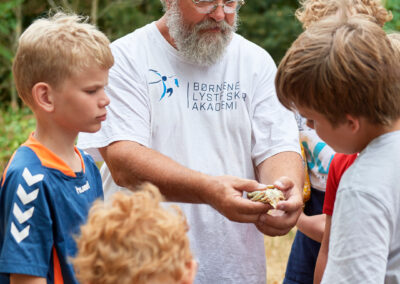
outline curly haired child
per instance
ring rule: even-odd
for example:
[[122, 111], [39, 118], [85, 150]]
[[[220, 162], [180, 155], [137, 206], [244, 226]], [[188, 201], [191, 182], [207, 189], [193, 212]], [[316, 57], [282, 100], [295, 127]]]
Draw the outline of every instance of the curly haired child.
[[[302, 24], [304, 29], [307, 29], [312, 23], [316, 22], [325, 17], [336, 13], [340, 7], [342, 1], [334, 0], [302, 0], [300, 8], [296, 10], [295, 16]], [[386, 10], [380, 0], [348, 0], [346, 4], [349, 6], [349, 12], [354, 15], [358, 14], [362, 14], [371, 16], [373, 21], [375, 21], [379, 25], [383, 27], [384, 24], [392, 19], [392, 15], [391, 12]]]
[[158, 189], [149, 183], [145, 183], [139, 187], [135, 193], [125, 192], [118, 192], [113, 195], [110, 202], [97, 201], [90, 210], [87, 223], [81, 227], [81, 235], [77, 238], [78, 254], [72, 261], [74, 265], [79, 281], [83, 283], [109, 284], [113, 283], [128, 284], [134, 283], [139, 284], [155, 284], [160, 283], [189, 284], [193, 282], [197, 266], [190, 250], [187, 234], [188, 227], [185, 219], [178, 207], [166, 208], [160, 203], [163, 199]]

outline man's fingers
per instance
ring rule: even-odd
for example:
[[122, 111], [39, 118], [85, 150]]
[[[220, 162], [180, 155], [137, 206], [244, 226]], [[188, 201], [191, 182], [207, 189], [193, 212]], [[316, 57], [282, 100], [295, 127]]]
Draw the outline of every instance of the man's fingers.
[[236, 210], [239, 214], [254, 215], [259, 215], [264, 213], [273, 207], [271, 205], [262, 203], [263, 202], [255, 202], [245, 198], [241, 198], [236, 200], [236, 206], [237, 210]]
[[261, 184], [260, 185], [257, 181], [248, 179], [241, 179], [239, 178], [235, 180], [234, 184], [235, 188], [241, 190], [249, 192], [257, 190], [261, 190], [265, 189], [265, 185]]
[[277, 229], [282, 229], [290, 228], [294, 226], [295, 226], [297, 219], [296, 214], [289, 214], [279, 210], [271, 211], [273, 211], [266, 214], [264, 214], [260, 215], [257, 224], [276, 228]]
[[297, 199], [292, 199], [281, 201], [278, 203], [276, 209], [278, 209], [287, 212], [291, 212], [296, 211], [303, 206], [303, 201], [299, 198], [295, 198]]
[[274, 186], [279, 189], [283, 191], [286, 191], [292, 188], [294, 185], [293, 181], [287, 177], [283, 176], [284, 177], [281, 177], [277, 180], [274, 182]]
[[241, 223], [255, 223], [258, 221], [259, 215], [255, 214], [239, 214], [235, 213], [231, 216], [226, 216], [232, 221], [233, 221]]
[[261, 226], [260, 225], [256, 223], [256, 226], [259, 231], [266, 235], [274, 237], [275, 236], [282, 236], [287, 234], [291, 229], [292, 228], [286, 229], [277, 229], [273, 227], [269, 227]]
[[226, 217], [232, 221], [252, 223], [256, 223], [261, 215], [265, 213], [273, 207], [269, 204], [265, 204], [260, 202], [256, 202], [240, 197], [233, 199], [229, 204], [231, 205], [227, 209], [224, 214]]
[[295, 212], [289, 213], [279, 210], [271, 210], [266, 214], [262, 214], [259, 219], [256, 223], [257, 228], [262, 232], [267, 235], [274, 236], [283, 235], [290, 231], [296, 224], [298, 218], [299, 212]]

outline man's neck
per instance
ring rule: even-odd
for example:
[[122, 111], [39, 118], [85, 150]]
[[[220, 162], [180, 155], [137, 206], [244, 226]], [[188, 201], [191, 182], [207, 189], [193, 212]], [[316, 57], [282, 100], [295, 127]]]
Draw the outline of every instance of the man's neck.
[[159, 19], [156, 23], [156, 25], [158, 29], [162, 35], [170, 45], [177, 49], [174, 39], [170, 35], [168, 27], [166, 23], [166, 15], [165, 15]]

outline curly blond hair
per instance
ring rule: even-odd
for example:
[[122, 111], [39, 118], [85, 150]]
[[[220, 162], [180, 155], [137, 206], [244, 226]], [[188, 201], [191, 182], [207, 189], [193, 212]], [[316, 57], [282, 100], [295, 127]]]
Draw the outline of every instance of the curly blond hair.
[[[339, 8], [341, 1], [335, 0], [302, 0], [300, 3], [301, 7], [297, 10], [295, 14], [297, 18], [302, 24], [304, 29], [308, 28], [311, 24], [329, 15], [336, 13]], [[391, 12], [386, 10], [382, 4], [380, 0], [347, 0], [346, 3], [350, 10], [353, 15], [358, 14], [364, 14], [369, 16], [379, 25], [383, 27], [384, 24], [392, 19], [392, 15]]]
[[123, 192], [119, 192], [114, 195], [111, 202], [96, 201], [90, 210], [87, 223], [81, 227], [81, 234], [77, 239], [78, 252], [76, 257], [71, 260], [75, 268], [77, 279], [82, 283], [111, 284], [112, 283], [127, 284], [137, 283], [135, 284], [148, 283], [164, 276], [177, 282], [183, 277], [187, 266], [193, 259], [189, 246], [189, 241], [186, 233], [188, 229], [185, 217], [178, 207], [163, 207], [160, 203], [163, 199], [158, 189], [149, 183], [141, 185], [138, 191], [131, 194]]
[[400, 86], [398, 82], [400, 77], [400, 63], [392, 42], [381, 27], [370, 20], [368, 16], [360, 14], [356, 15], [349, 13], [341, 16], [340, 13], [321, 20], [312, 25], [301, 34], [288, 51], [278, 67], [275, 83], [278, 97], [281, 103], [289, 109], [294, 109], [298, 106], [305, 106], [322, 114], [334, 125], [344, 122], [347, 114], [368, 119], [371, 124], [388, 125], [400, 117]]

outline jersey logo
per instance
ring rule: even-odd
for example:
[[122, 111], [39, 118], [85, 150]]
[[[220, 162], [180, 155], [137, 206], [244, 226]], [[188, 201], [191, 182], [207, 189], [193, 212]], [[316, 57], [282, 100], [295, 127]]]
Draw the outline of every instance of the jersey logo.
[[22, 186], [20, 185], [18, 185], [17, 194], [20, 199], [24, 205], [31, 202], [36, 199], [39, 191], [39, 189], [37, 189], [28, 194], [26, 192]]
[[[158, 71], [151, 69], [148, 70], [150, 71], [157, 75], [160, 79], [152, 82], [149, 82], [149, 84], [156, 84], [161, 82], [163, 89], [163, 91], [160, 98], [160, 101], [164, 98], [167, 93], [169, 98], [173, 93], [174, 89], [169, 84], [168, 89], [166, 83], [169, 78], [171, 78], [175, 77], [175, 75], [169, 76], [161, 75]], [[179, 82], [177, 78], [175, 78], [174, 81], [175, 86], [179, 88]]]
[[30, 225], [29, 225], [22, 230], [23, 231], [18, 231], [18, 230], [12, 221], [11, 226], [11, 233], [17, 242], [18, 243], [19, 243], [26, 238], [29, 234]]
[[34, 207], [32, 207], [24, 212], [21, 211], [21, 210], [15, 202], [14, 204], [13, 213], [16, 218], [20, 224], [22, 224], [26, 221], [32, 217], [34, 211]]
[[28, 185], [29, 186], [31, 186], [36, 183], [41, 181], [43, 179], [44, 175], [42, 174], [38, 174], [33, 176], [27, 168], [24, 168], [23, 174], [22, 175], [24, 179]]
[[76, 188], [76, 192], [79, 194], [83, 193], [88, 190], [90, 189], [90, 186], [87, 180], [86, 183], [86, 184], [80, 187], [74, 187]]
[[[21, 184], [19, 184], [16, 192], [21, 202], [25, 205], [37, 199], [39, 191], [38, 188], [34, 190], [28, 194], [25, 190]], [[32, 217], [34, 212], [34, 206], [25, 211], [21, 210], [17, 203], [14, 203], [13, 212], [14, 216], [20, 224], [24, 223]], [[17, 228], [13, 221], [11, 224], [11, 233], [15, 240], [19, 243], [29, 236], [30, 225], [27, 226], [20, 231]], [[32, 175], [28, 168], [24, 168], [22, 175], [23, 178], [29, 186], [31, 186], [43, 180], [44, 176], [43, 174]]]

